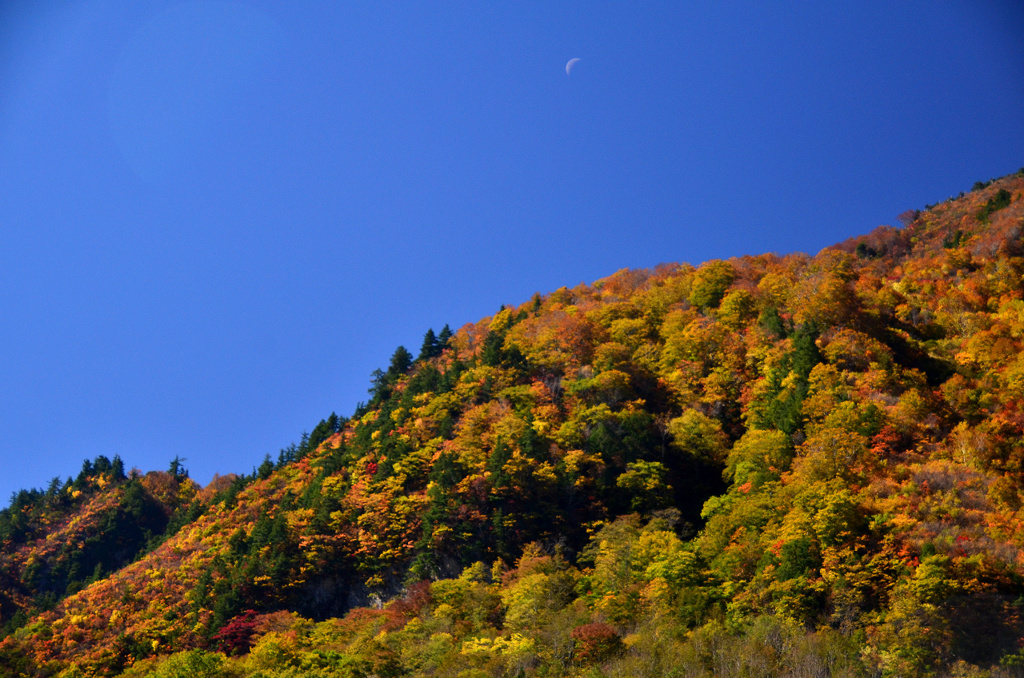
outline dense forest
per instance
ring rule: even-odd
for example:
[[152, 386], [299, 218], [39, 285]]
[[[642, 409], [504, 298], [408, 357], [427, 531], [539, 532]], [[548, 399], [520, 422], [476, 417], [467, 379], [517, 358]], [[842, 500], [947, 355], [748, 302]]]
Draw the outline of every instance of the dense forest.
[[533, 298], [462, 328], [427, 332], [417, 354], [400, 346], [349, 419], [332, 414], [294, 445], [245, 474], [223, 476], [200, 488], [177, 457], [166, 471], [127, 471], [119, 458], [86, 460], [79, 476], [16, 494], [0, 516], [0, 669], [4, 676], [312, 677], [431, 676], [1019, 676], [1024, 666], [1024, 169], [859, 236], [816, 254], [764, 255], [634, 270]]

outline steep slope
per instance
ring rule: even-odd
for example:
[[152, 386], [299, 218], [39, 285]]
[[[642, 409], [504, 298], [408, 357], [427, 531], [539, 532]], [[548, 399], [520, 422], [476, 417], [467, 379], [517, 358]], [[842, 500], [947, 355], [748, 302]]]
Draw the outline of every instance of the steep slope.
[[[826, 663], [832, 675], [921, 675], [958, 668], [1024, 665], [1021, 563], [1024, 461], [1024, 176], [1018, 173], [906, 218], [904, 229], [882, 228], [812, 256], [767, 255], [619, 273], [592, 284], [554, 291], [450, 333], [428, 333], [417, 359], [400, 347], [387, 370], [375, 373], [369, 399], [349, 420], [325, 419], [301, 445], [247, 477], [207, 490], [190, 522], [147, 555], [41, 613], [0, 644], [0, 666], [13, 674], [48, 675], [71, 666], [108, 675], [157, 667], [151, 657], [192, 648], [255, 650], [222, 670], [298, 671], [303, 661], [323, 675], [456, 675], [457, 670], [574, 676], [597, 666], [626, 675], [663, 675], [670, 657], [684, 657], [689, 675], [778, 672], [801, 658]], [[729, 652], [749, 655], [763, 669], [716, 663]], [[341, 620], [320, 622], [405, 592], [383, 611], [358, 609]], [[192, 652], [172, 661], [222, 661], [218, 655]], [[272, 642], [292, 653], [269, 660]]]
[[32, 612], [51, 608], [67, 596], [119, 569], [147, 550], [165, 534], [188, 519], [187, 512], [178, 509], [189, 506], [189, 499], [200, 489], [186, 477], [156, 472], [143, 476], [134, 471], [128, 478], [120, 458], [109, 459], [101, 455], [92, 461], [86, 460], [77, 478], [63, 483], [55, 477], [47, 490], [22, 491], [15, 494], [9, 507], [0, 513], [0, 614], [8, 633], [25, 621]]

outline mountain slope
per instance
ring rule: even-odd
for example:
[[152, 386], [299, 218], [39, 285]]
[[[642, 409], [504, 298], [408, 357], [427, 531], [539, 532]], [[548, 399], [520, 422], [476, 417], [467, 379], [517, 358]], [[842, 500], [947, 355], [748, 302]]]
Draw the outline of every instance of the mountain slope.
[[[906, 218], [904, 229], [882, 228], [811, 256], [769, 255], [617, 273], [591, 285], [560, 289], [451, 332], [428, 333], [417, 359], [400, 347], [351, 420], [325, 419], [302, 444], [247, 476], [187, 496], [191, 520], [149, 553], [35, 616], [0, 644], [0, 668], [33, 676], [83, 670], [112, 675], [221, 658], [195, 650], [162, 663], [156, 657], [191, 648], [254, 651], [217, 669], [283, 675], [306, 662], [325, 675], [456, 675], [459, 670], [576, 676], [594, 666], [631, 675], [661, 675], [673, 655], [696, 675], [756, 670], [716, 664], [727, 647], [774, 674], [814, 658], [835, 675], [908, 675], [1022, 663], [1021, 568], [1024, 439], [1024, 176], [1018, 173]], [[291, 658], [267, 659], [271, 643], [286, 644]], [[318, 643], [336, 654], [311, 660]], [[399, 596], [382, 611], [363, 608]], [[790, 639], [773, 650], [769, 637]]]

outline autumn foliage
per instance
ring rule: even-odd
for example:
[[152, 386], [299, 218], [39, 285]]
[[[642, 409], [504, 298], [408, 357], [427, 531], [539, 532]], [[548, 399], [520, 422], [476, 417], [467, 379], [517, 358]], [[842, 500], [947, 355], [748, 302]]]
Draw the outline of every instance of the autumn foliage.
[[87, 463], [78, 479], [18, 494], [0, 517], [0, 674], [16, 676], [667, 676], [844, 676], [1017, 675], [1024, 662], [1024, 240], [1024, 174], [990, 183], [816, 254], [763, 255], [618, 272], [595, 283], [557, 290], [453, 331], [428, 332], [417, 357], [402, 347], [372, 378], [369, 398], [347, 418], [331, 415], [275, 460], [268, 456], [250, 475], [220, 477], [206, 489], [193, 484], [178, 459], [167, 472], [131, 473], [104, 457]]

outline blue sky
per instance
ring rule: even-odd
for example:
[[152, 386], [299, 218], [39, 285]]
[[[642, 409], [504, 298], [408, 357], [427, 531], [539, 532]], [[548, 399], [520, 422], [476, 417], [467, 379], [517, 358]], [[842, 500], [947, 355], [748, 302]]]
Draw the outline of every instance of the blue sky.
[[216, 473], [247, 472], [332, 412], [348, 415], [365, 396], [370, 374], [402, 343], [416, 352], [426, 329], [468, 323], [533, 294], [604, 277], [617, 269], [766, 252], [815, 251], [1024, 165], [1024, 8], [1009, 0], [873, 2], [402, 2], [165, 2], [8, 0], [0, 11], [0, 503], [14, 491], [78, 473], [83, 458], [119, 454], [130, 468], [164, 469], [177, 454], [201, 483]]

